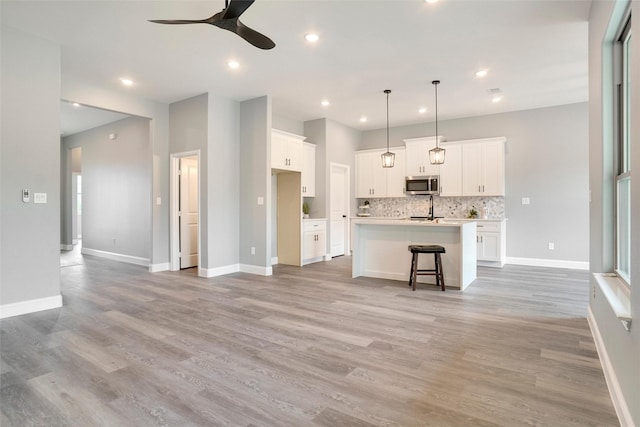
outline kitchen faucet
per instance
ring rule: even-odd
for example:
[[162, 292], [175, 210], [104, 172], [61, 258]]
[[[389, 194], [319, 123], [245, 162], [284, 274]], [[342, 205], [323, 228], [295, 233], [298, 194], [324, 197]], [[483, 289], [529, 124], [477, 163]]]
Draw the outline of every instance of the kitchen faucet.
[[434, 210], [433, 199], [433, 195], [429, 195], [429, 206], [430, 204], [429, 210], [428, 219], [432, 221], [434, 220]]

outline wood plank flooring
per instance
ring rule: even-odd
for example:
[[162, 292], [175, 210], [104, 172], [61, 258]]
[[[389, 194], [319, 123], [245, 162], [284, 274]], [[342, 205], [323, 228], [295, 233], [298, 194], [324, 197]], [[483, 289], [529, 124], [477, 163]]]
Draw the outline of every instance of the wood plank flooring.
[[413, 293], [405, 282], [351, 277], [349, 256], [302, 267], [276, 266], [272, 278], [239, 273], [211, 279], [197, 278], [194, 270], [149, 274], [144, 268], [85, 256], [81, 263], [71, 262], [61, 269], [64, 308], [1, 320], [0, 325], [0, 424], [4, 426], [450, 426], [619, 426], [585, 317], [588, 300], [588, 272], [512, 266], [502, 269], [478, 268], [478, 279], [463, 293], [422, 285]]

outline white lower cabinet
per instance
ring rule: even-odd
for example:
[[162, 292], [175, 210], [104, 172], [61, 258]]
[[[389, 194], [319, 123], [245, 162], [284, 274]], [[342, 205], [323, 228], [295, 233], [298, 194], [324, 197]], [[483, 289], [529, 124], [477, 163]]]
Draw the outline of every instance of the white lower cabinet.
[[307, 220], [304, 220], [303, 231], [303, 265], [315, 262], [322, 261], [326, 255], [326, 219], [311, 219]]
[[477, 221], [477, 258], [479, 265], [487, 266], [502, 267], [505, 262], [506, 231], [505, 220], [487, 221]]

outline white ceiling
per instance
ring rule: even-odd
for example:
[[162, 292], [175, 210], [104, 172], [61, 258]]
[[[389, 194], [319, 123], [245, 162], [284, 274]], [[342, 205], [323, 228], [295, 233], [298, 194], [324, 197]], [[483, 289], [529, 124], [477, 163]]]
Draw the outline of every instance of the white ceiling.
[[[213, 15], [224, 7], [224, 1], [153, 0], [61, 1], [2, 0], [1, 23], [52, 40], [62, 47], [62, 81], [76, 81], [169, 104], [205, 92], [240, 101], [270, 94], [275, 113], [302, 121], [326, 117], [361, 130], [386, 126], [386, 98], [382, 90], [390, 88], [390, 126], [434, 120], [434, 89], [430, 82], [438, 78], [438, 119], [474, 116], [586, 101], [588, 96], [587, 65], [587, 24], [591, 0], [546, 0], [440, 0], [432, 5], [421, 0], [257, 0], [240, 19], [246, 24], [276, 41], [273, 50], [259, 50], [232, 33], [207, 25], [168, 26], [150, 23], [146, 19], [199, 19]], [[500, 103], [492, 103], [488, 90], [499, 87], [504, 97]], [[303, 40], [307, 32], [317, 32], [321, 38], [314, 46]], [[118, 78], [126, 76], [136, 81], [133, 87], [122, 87]], [[233, 58], [241, 63], [239, 70], [228, 70], [226, 62]], [[481, 80], [473, 74], [479, 69], [489, 69], [489, 75]], [[332, 105], [322, 108], [320, 100], [327, 98]], [[362, 114], [370, 118], [364, 125], [358, 121]], [[429, 108], [426, 114], [417, 113], [421, 106]]]

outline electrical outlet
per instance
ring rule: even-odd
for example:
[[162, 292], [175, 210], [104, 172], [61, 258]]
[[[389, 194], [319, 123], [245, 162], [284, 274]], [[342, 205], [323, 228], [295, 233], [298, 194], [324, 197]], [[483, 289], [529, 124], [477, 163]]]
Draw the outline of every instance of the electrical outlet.
[[548, 249], [550, 250], [554, 250], [555, 248], [555, 244], [553, 242], [549, 242], [548, 245]]
[[256, 254], [256, 250], [255, 247], [251, 247], [251, 255], [255, 255]]

